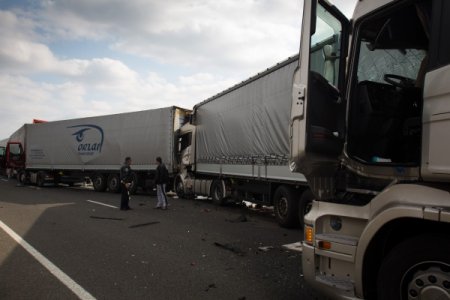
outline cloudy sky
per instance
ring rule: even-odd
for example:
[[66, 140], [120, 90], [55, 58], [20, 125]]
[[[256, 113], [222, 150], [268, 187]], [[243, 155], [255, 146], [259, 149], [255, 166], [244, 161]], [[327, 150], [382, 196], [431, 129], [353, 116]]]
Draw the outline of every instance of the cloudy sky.
[[[7, 137], [23, 124], [31, 122], [33, 118], [51, 121], [65, 119], [141, 110], [175, 105], [187, 108], [297, 53], [299, 46], [302, 1], [248, 0], [80, 0], [0, 0], [0, 139]], [[334, 0], [335, 4], [349, 15], [356, 0]]]

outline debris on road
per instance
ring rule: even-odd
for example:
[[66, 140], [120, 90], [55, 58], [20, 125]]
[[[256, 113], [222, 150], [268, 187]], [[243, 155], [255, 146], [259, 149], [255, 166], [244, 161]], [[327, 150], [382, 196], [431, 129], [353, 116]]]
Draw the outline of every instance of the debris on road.
[[94, 216], [90, 216], [90, 218], [95, 219], [110, 220], [114, 220], [121, 221], [125, 219], [121, 218], [108, 217]]
[[217, 288], [217, 286], [213, 283], [211, 284], [207, 285], [209, 286], [205, 289], [205, 292], [207, 292], [211, 289], [213, 288]]
[[302, 243], [300, 242], [295, 242], [290, 244], [282, 245], [282, 249], [283, 248], [290, 251], [300, 252], [301, 254], [302, 250]]
[[226, 222], [235, 223], [243, 222], [247, 222], [248, 220], [246, 216], [245, 215], [241, 215], [235, 219], [225, 219]]
[[152, 225], [153, 225], [161, 223], [159, 221], [155, 221], [153, 222], [144, 223], [140, 224], [130, 225], [129, 228], [135, 228], [147, 226]]
[[228, 244], [223, 244], [216, 242], [214, 242], [214, 245], [220, 248], [222, 248], [230, 251], [240, 256], [244, 256], [246, 253], [240, 249], [232, 245]]
[[272, 246], [262, 246], [257, 248], [259, 249], [257, 250], [261, 251], [266, 252], [272, 249], [274, 249], [274, 247]]

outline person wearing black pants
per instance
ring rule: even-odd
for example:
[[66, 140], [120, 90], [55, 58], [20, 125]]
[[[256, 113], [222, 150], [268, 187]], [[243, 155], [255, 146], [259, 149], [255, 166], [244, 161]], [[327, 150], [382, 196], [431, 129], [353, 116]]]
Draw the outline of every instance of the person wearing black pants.
[[120, 209], [123, 210], [130, 210], [129, 203], [129, 189], [132, 183], [132, 171], [130, 165], [131, 167], [131, 159], [130, 157], [126, 157], [123, 165], [120, 170], [121, 193], [121, 204]]
[[163, 163], [161, 157], [157, 157], [156, 159], [157, 165], [155, 177], [155, 181], [157, 189], [157, 197], [158, 201], [156, 206], [155, 209], [161, 209], [166, 210], [168, 206], [168, 203], [166, 193], [165, 194], [166, 185], [168, 182], [168, 171], [166, 167]]

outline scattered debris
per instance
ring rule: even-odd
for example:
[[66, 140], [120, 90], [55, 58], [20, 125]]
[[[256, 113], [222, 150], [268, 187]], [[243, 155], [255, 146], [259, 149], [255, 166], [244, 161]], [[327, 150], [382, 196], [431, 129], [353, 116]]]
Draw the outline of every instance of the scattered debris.
[[145, 206], [147, 204], [143, 203], [139, 203], [138, 205], [141, 206]]
[[113, 220], [121, 221], [125, 219], [121, 218], [107, 217], [95, 216], [90, 216], [90, 218], [95, 219]]
[[290, 244], [282, 245], [282, 249], [283, 248], [290, 251], [300, 252], [301, 254], [302, 250], [302, 243], [300, 242], [295, 242]]
[[262, 247], [258, 247], [259, 252], [260, 251], [267, 252], [272, 249], [274, 249], [274, 247], [272, 246], [260, 246]]
[[153, 221], [155, 222], [150, 222], [146, 223], [133, 225], [129, 226], [129, 228], [135, 228], [147, 226], [152, 225], [158, 224], [161, 222], [157, 221]]
[[205, 208], [201, 211], [206, 212], [210, 212], [211, 210], [212, 209]]
[[244, 295], [243, 297], [241, 297], [237, 300], [246, 300], [246, 297]]
[[205, 289], [205, 292], [207, 292], [211, 289], [213, 288], [217, 288], [217, 286], [213, 283], [211, 284], [207, 285], [209, 286]]
[[228, 244], [223, 244], [216, 242], [214, 242], [214, 245], [221, 248], [228, 250], [240, 256], [244, 256], [246, 253], [240, 249], [232, 245]]
[[171, 191], [167, 192], [166, 191], [166, 196], [173, 197], [177, 196], [177, 194], [175, 192]]
[[247, 222], [248, 220], [246, 216], [245, 215], [241, 215], [235, 219], [225, 219], [226, 222], [236, 223], [243, 222]]

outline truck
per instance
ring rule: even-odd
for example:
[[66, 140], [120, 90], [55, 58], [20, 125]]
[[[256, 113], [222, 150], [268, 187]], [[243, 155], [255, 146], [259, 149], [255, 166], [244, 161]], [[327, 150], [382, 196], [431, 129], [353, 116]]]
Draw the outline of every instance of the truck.
[[0, 140], [0, 174], [5, 175], [6, 175], [6, 164], [5, 159], [7, 140], [9, 139], [2, 139], [4, 140]]
[[11, 135], [6, 144], [4, 159], [4, 168], [15, 174], [21, 183], [31, 183], [40, 186], [63, 183], [71, 185], [88, 180], [92, 181], [93, 187], [96, 191], [102, 192], [106, 190], [117, 193], [120, 189], [119, 170], [126, 156], [132, 157], [133, 181], [129, 191], [133, 193], [139, 188], [146, 190], [152, 190], [154, 186], [154, 179], [156, 167], [156, 156], [162, 158], [170, 174], [178, 174], [178, 168], [174, 147], [176, 133], [188, 119], [190, 110], [172, 106], [164, 108], [101, 116], [31, 124], [26, 124]]
[[190, 122], [180, 128], [178, 140], [178, 161], [181, 170], [174, 180], [174, 190], [179, 197], [186, 198], [198, 196], [210, 197], [215, 204], [222, 205], [230, 201], [235, 202], [247, 201], [263, 205], [274, 206], [275, 217], [280, 225], [286, 227], [294, 227], [303, 222], [303, 216], [312, 200], [305, 177], [301, 174], [289, 172], [289, 125], [291, 106], [292, 77], [298, 64], [298, 56], [294, 56], [194, 106]]
[[[302, 265], [305, 281], [333, 299], [450, 299], [450, 44], [450, 2], [442, 0], [368, 0], [358, 1], [351, 21], [326, 0], [304, 0], [299, 62], [293, 81], [292, 93], [290, 167], [293, 172], [300, 172], [306, 177], [314, 198], [310, 211], [305, 215]], [[312, 50], [319, 44], [332, 49], [336, 59], [323, 69], [318, 68], [311, 56]], [[333, 42], [322, 44], [332, 36]]]

